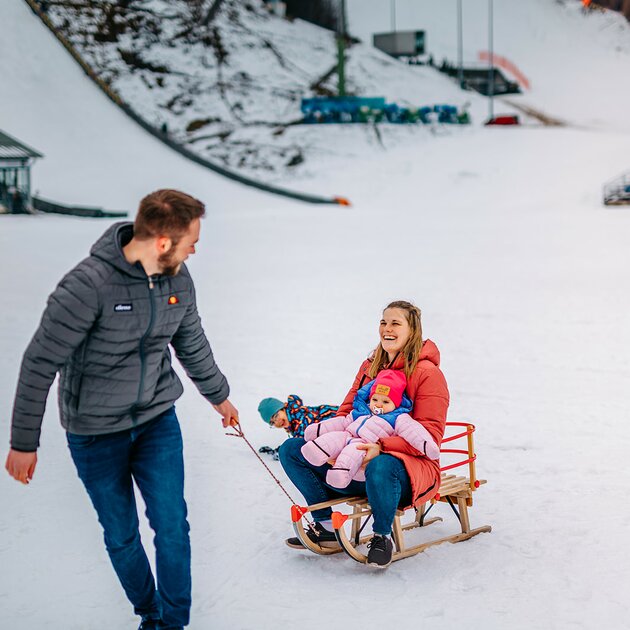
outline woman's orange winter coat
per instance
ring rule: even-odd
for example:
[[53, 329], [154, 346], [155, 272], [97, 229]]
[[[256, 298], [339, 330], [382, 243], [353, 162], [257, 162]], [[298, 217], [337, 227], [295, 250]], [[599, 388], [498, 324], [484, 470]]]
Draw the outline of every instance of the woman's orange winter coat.
[[[449, 401], [449, 394], [445, 378], [439, 367], [440, 355], [437, 347], [431, 340], [425, 340], [415, 370], [407, 380], [406, 393], [413, 402], [413, 408], [410, 415], [425, 427], [439, 446], [443, 438]], [[380, 440], [382, 452], [396, 457], [402, 461], [411, 480], [413, 505], [417, 507], [432, 498], [439, 489], [440, 477], [439, 461], [429, 459], [399, 436], [392, 436]], [[371, 380], [368, 374], [373, 359], [370, 357], [363, 362], [349, 391], [336, 414], [342, 416], [351, 412], [355, 396], [359, 388]], [[404, 359], [399, 355], [387, 369], [404, 370]]]

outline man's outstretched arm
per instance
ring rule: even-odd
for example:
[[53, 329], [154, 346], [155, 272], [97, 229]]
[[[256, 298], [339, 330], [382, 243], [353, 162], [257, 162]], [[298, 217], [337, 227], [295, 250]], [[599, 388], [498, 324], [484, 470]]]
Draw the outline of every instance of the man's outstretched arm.
[[10, 475], [22, 483], [27, 483], [32, 479], [37, 462], [36, 452], [38, 447], [42, 421], [48, 392], [56, 374], [77, 347], [83, 342], [98, 315], [98, 302], [96, 290], [84, 272], [75, 269], [65, 276], [50, 296], [40, 324], [23, 357], [14, 404], [11, 431], [11, 448], [4, 466]]

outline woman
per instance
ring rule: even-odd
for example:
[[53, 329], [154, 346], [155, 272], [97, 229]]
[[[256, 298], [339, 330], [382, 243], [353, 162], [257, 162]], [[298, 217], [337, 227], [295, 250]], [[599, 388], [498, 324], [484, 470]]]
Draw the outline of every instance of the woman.
[[[309, 505], [344, 496], [367, 496], [373, 512], [373, 537], [369, 544], [368, 564], [385, 569], [391, 562], [393, 547], [390, 537], [393, 520], [397, 507], [418, 506], [432, 498], [439, 488], [440, 474], [439, 461], [426, 458], [401, 437], [393, 436], [381, 439], [378, 443], [359, 446], [367, 451], [366, 457], [365, 482], [352, 481], [343, 491], [325, 484], [325, 476], [331, 465], [315, 466], [307, 462], [301, 454], [303, 438], [292, 438], [282, 443], [279, 453], [282, 465], [290, 479], [303, 495]], [[337, 413], [340, 417], [350, 413], [356, 392], [384, 369], [402, 370], [407, 378], [407, 394], [413, 402], [411, 416], [424, 426], [439, 446], [443, 437], [449, 400], [448, 387], [439, 366], [440, 352], [430, 339], [423, 342], [420, 310], [409, 302], [396, 300], [385, 308], [379, 327], [380, 342], [375, 351], [361, 365], [352, 386]], [[308, 532], [309, 538], [322, 546], [333, 546], [337, 544], [330, 520], [331, 509], [313, 511], [315, 529]], [[298, 538], [286, 540], [290, 547], [303, 548]]]

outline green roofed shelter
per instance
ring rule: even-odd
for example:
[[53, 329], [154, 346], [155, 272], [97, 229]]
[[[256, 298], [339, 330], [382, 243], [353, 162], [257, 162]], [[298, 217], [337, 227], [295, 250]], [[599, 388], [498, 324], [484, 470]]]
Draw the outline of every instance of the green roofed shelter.
[[17, 213], [28, 212], [32, 206], [31, 193], [31, 175], [30, 171], [33, 161], [38, 158], [43, 158], [42, 154], [24, 144], [11, 136], [0, 130], [0, 206], [0, 210]]

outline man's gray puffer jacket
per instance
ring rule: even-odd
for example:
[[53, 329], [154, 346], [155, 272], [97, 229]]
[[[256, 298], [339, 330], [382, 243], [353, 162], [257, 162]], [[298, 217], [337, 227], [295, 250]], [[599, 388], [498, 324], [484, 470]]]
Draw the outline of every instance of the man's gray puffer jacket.
[[122, 247], [132, 239], [133, 225], [126, 222], [112, 225], [91, 249], [90, 255], [64, 277], [50, 297], [39, 327], [25, 353], [21, 368], [13, 412], [11, 447], [21, 451], [35, 451], [39, 445], [40, 429], [48, 392], [57, 372], [60, 372], [59, 399], [61, 423], [69, 432], [86, 435], [105, 434], [127, 429], [150, 420], [170, 408], [184, 390], [171, 365], [170, 344], [190, 377], [207, 400], [215, 404], [223, 402], [229, 395], [228, 383], [216, 365], [197, 312], [194, 285], [185, 264], [177, 276], [155, 276], [150, 280], [139, 263], [131, 264], [124, 258]]

